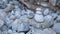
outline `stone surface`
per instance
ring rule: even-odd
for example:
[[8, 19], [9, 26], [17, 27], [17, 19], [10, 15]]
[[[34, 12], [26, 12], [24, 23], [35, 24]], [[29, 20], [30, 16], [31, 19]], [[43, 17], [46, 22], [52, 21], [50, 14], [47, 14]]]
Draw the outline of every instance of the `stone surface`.
[[4, 21], [0, 19], [0, 26], [1, 28], [4, 24]]
[[48, 15], [50, 11], [49, 10], [47, 7], [44, 11], [44, 15]]
[[48, 15], [44, 17], [44, 23], [40, 23], [42, 24], [42, 28], [46, 28], [49, 27], [54, 24], [54, 21], [52, 16]]
[[60, 23], [56, 23], [55, 25], [54, 23], [53, 29], [55, 32], [60, 34]]
[[54, 6], [56, 6], [56, 4], [58, 0], [49, 0], [50, 3]]
[[41, 15], [35, 14], [34, 18], [36, 22], [43, 22], [44, 20], [44, 19], [43, 15]]
[[43, 34], [56, 34], [56, 32], [49, 28], [47, 28], [43, 30], [42, 33]]

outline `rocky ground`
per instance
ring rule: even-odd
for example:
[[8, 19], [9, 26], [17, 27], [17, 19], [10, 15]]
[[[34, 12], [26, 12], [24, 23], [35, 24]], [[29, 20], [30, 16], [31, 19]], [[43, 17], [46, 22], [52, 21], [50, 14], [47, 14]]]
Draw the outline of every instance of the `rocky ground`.
[[[26, 3], [24, 6], [24, 3], [19, 2], [21, 1], [15, 0], [0, 0], [0, 34], [60, 34], [60, 9], [56, 10], [56, 11], [52, 9], [49, 7], [49, 4], [48, 6], [46, 2], [41, 3], [41, 6], [37, 6], [34, 10], [31, 9], [35, 7], [35, 6], [31, 8], [29, 8], [29, 4], [26, 8]], [[57, 3], [56, 2], [57, 0], [49, 0], [49, 2], [53, 5], [53, 6], [52, 6], [53, 9], [53, 7], [54, 5], [54, 8], [55, 10], [56, 8], [55, 9], [56, 5], [57, 4], [58, 8], [60, 7], [60, 0], [58, 0], [58, 2]], [[26, 0], [26, 1], [27, 1], [28, 0]], [[45, 1], [46, 0], [44, 0], [44, 1]], [[31, 5], [31, 4], [30, 3], [30, 5]]]

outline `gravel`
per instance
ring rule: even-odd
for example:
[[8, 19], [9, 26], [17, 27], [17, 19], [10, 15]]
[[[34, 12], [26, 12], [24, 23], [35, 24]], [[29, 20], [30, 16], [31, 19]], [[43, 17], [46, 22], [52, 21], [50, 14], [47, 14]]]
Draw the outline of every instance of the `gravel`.
[[[0, 8], [1, 6], [0, 11], [0, 34], [60, 34], [60, 26], [59, 28], [60, 24], [60, 11], [59, 13], [60, 9], [56, 11], [51, 10], [51, 7], [50, 9], [47, 1], [48, 0], [42, 0], [41, 3], [40, 4], [42, 5], [38, 5], [36, 9], [35, 7], [35, 10], [32, 10], [28, 8], [23, 4], [22, 3], [17, 1], [18, 0], [0, 0]], [[59, 1], [57, 0], [49, 0], [49, 1], [55, 8], [55, 6], [59, 7], [56, 5], [59, 5], [60, 1], [60, 0]], [[40, 1], [40, 0], [38, 1], [36, 2], [40, 2]], [[35, 2], [34, 4], [36, 5]], [[27, 1], [28, 0], [26, 0], [26, 1]], [[34, 1], [35, 0], [33, 0], [33, 1]], [[30, 2], [31, 2], [31, 1], [30, 0]], [[28, 3], [29, 3], [29, 2], [28, 1]]]

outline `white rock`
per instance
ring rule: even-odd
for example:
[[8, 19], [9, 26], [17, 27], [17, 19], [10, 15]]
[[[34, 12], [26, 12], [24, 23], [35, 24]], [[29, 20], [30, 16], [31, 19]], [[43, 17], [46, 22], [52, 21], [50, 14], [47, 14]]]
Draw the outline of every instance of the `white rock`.
[[42, 15], [42, 12], [40, 11], [36, 11], [36, 14]]
[[38, 7], [38, 8], [35, 9], [38, 11], [42, 10], [42, 9]]
[[36, 22], [43, 22], [44, 20], [44, 19], [43, 15], [41, 15], [35, 14], [34, 18]]
[[44, 11], [44, 15], [48, 15], [50, 11], [49, 10], [47, 7]]
[[60, 34], [60, 23], [56, 23], [55, 25], [54, 23], [53, 29], [55, 32]]
[[48, 3], [44, 2], [41, 2], [41, 6], [46, 7], [48, 7]]
[[56, 34], [56, 32], [49, 28], [47, 28], [43, 30], [42, 33], [43, 34]]

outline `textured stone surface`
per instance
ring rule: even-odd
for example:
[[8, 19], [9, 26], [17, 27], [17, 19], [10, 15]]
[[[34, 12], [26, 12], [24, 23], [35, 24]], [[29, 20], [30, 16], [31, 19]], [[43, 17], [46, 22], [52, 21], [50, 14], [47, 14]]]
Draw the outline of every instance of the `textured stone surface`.
[[35, 18], [34, 16], [35, 21], [39, 22], [43, 22], [44, 20], [44, 19], [43, 15], [41, 15], [35, 14]]
[[55, 25], [54, 23], [53, 29], [55, 32], [60, 34], [60, 23], [56, 23]]

